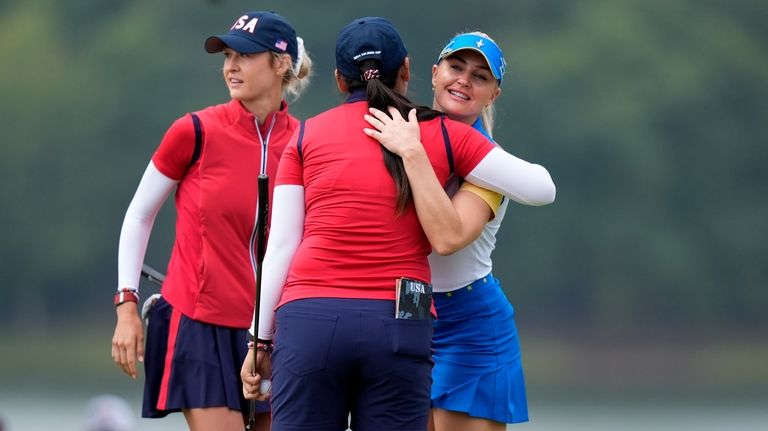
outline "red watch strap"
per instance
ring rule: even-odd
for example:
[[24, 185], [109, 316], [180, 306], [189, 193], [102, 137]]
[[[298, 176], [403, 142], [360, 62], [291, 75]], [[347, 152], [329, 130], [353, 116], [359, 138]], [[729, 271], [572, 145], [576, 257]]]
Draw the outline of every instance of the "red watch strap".
[[125, 290], [119, 292], [115, 294], [114, 301], [114, 305], [116, 306], [120, 305], [125, 302], [131, 302], [138, 303], [139, 298], [138, 294], [134, 291], [130, 290]]

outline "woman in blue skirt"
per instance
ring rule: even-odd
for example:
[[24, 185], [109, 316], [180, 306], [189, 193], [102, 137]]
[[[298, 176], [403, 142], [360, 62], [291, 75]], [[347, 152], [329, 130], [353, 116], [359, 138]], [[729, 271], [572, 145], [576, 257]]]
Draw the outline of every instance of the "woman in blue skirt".
[[[495, 237], [505, 213], [509, 200], [496, 193], [459, 179], [444, 193], [427, 165], [405, 164], [420, 221], [434, 249], [429, 257], [437, 318], [434, 324], [433, 346], [432, 425], [436, 431], [471, 430], [504, 430], [507, 424], [528, 421], [527, 404], [519, 340], [514, 320], [514, 312], [492, 271], [491, 255], [495, 245]], [[471, 125], [492, 141], [493, 103], [501, 92], [500, 87], [506, 66], [502, 52], [496, 43], [483, 32], [458, 34], [445, 46], [432, 70], [433, 108], [445, 113], [451, 118]], [[374, 112], [375, 119], [368, 120], [381, 133], [370, 134], [390, 150], [404, 158], [419, 151], [417, 135], [407, 135], [419, 131], [393, 113], [394, 121], [380, 112]]]

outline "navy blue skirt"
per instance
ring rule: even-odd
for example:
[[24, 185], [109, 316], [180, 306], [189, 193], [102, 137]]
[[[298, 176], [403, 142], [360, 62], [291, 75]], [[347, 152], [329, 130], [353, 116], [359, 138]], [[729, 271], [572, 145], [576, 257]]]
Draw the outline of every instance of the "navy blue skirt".
[[490, 274], [465, 287], [448, 293], [434, 293], [434, 300], [438, 318], [434, 323], [433, 345], [434, 353], [433, 383], [431, 394], [433, 407], [466, 413], [473, 417], [483, 418], [505, 423], [524, 422], [528, 420], [527, 404], [519, 340], [514, 320], [514, 311], [495, 278]]
[[[247, 330], [217, 326], [189, 319], [176, 310], [161, 297], [149, 313], [149, 322], [146, 333], [145, 363], [145, 381], [142, 416], [149, 418], [164, 417], [170, 413], [193, 408], [224, 407], [248, 413], [248, 401], [243, 398], [240, 370], [247, 352]], [[269, 411], [269, 402], [257, 402], [257, 412]]]

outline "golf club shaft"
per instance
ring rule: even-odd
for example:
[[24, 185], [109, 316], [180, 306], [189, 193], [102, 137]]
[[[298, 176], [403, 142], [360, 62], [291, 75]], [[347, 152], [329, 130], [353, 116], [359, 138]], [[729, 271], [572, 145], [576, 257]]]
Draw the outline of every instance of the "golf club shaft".
[[161, 286], [164, 281], [165, 275], [146, 264], [143, 264], [141, 272], [141, 275], [149, 280]]
[[[256, 291], [254, 303], [254, 337], [258, 337], [259, 310], [260, 302], [262, 271], [262, 264], [264, 257], [266, 245], [267, 227], [267, 223], [269, 211], [269, 204], [268, 177], [265, 173], [258, 176], [258, 197], [256, 235], [256, 258], [257, 262], [256, 271]], [[256, 400], [252, 400], [249, 404], [249, 418], [246, 430], [252, 430], [255, 423]], [[256, 375], [256, 354], [257, 352], [254, 346], [254, 360], [252, 366], [252, 374]]]

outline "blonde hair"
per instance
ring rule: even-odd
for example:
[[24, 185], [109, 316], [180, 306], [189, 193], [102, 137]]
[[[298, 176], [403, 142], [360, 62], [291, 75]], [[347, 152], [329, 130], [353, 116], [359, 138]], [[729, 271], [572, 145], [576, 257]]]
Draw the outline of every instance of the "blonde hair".
[[[495, 121], [495, 112], [494, 101], [481, 110], [480, 117], [484, 127], [489, 136], [493, 137], [493, 129]], [[478, 31], [468, 33], [475, 35], [483, 37], [488, 39], [495, 43], [495, 40], [485, 33]], [[498, 87], [498, 80], [497, 85]]]
[[493, 130], [495, 119], [495, 110], [494, 103], [492, 103], [482, 109], [480, 115], [481, 120], [483, 124], [484, 128], [490, 137], [493, 138]]
[[[290, 98], [290, 102], [297, 100], [308, 86], [310, 82], [313, 63], [309, 55], [304, 46], [303, 39], [297, 36], [298, 48], [298, 52], [297, 59], [291, 59], [291, 66], [287, 72], [283, 75], [282, 89], [283, 95], [286, 99]], [[273, 52], [273, 59], [278, 61], [284, 54], [280, 54]]]

